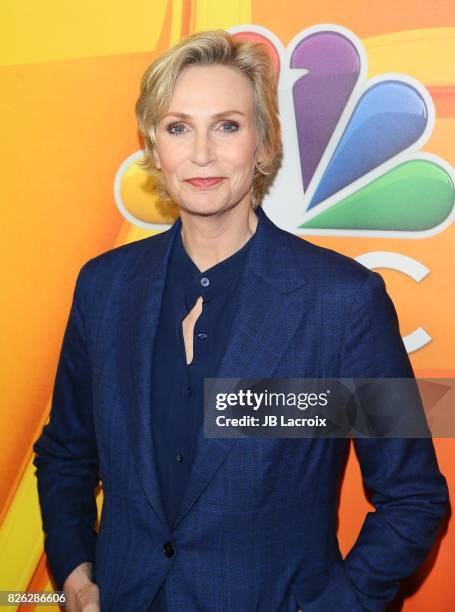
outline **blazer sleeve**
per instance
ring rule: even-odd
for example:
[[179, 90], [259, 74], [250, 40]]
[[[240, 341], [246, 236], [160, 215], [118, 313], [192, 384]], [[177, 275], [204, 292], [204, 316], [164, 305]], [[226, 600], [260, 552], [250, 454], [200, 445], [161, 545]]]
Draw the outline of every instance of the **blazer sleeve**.
[[33, 449], [36, 454], [33, 463], [36, 468], [43, 529], [45, 536], [45, 550], [57, 587], [61, 591], [65, 579], [76, 566], [85, 561], [94, 561], [97, 534], [94, 527], [97, 517], [95, 490], [99, 482], [97, 447], [95, 437], [92, 414], [91, 371], [83, 304], [86, 281], [86, 263], [81, 269], [77, 278], [70, 312], [64, 335], [57, 367], [49, 421], [34, 444]]
[[[446, 481], [439, 469], [432, 438], [355, 438], [354, 443], [364, 483], [371, 495], [370, 500], [375, 508], [375, 512], [368, 512], [357, 539], [344, 561], [346, 572], [357, 596], [365, 610], [381, 612], [397, 593], [401, 580], [414, 572], [425, 559], [435, 540], [439, 524], [448, 511], [448, 491]], [[341, 364], [342, 376], [352, 378], [414, 378], [414, 373], [400, 333], [396, 310], [387, 292], [381, 274], [370, 272], [355, 296], [344, 335]]]

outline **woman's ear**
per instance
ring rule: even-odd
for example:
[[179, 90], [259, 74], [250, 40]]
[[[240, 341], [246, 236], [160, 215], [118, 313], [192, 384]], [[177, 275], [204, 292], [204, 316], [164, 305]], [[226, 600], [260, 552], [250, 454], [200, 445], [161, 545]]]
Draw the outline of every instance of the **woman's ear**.
[[161, 170], [161, 166], [158, 155], [155, 150], [153, 153], [154, 166], [157, 170]]
[[264, 150], [261, 150], [256, 153], [255, 160], [256, 165], [263, 163], [266, 159], [266, 154]]

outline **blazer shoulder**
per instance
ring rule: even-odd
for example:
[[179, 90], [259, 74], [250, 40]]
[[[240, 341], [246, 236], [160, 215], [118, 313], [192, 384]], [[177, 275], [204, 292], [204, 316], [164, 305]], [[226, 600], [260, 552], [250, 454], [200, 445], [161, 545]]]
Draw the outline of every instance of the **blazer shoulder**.
[[121, 284], [127, 281], [127, 276], [139, 261], [145, 257], [152, 259], [156, 259], [159, 255], [167, 234], [168, 230], [166, 231], [113, 248], [93, 257], [85, 262], [82, 266], [79, 273], [79, 277], [90, 277], [92, 281], [106, 281], [110, 284]]
[[342, 284], [347, 288], [355, 289], [366, 282], [381, 275], [371, 270], [353, 258], [332, 249], [317, 245], [302, 237], [286, 232], [292, 253], [302, 270], [306, 278], [311, 282], [320, 285], [332, 284], [338, 286]]

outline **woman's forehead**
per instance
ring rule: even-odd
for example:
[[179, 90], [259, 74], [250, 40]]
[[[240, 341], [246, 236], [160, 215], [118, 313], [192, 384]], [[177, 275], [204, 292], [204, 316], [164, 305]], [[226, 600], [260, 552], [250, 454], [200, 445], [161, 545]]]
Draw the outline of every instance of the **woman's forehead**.
[[179, 76], [175, 84], [168, 111], [187, 112], [189, 115], [188, 105], [193, 106], [196, 113], [208, 107], [213, 108], [213, 114], [234, 110], [247, 114], [249, 113], [253, 99], [253, 90], [248, 80], [238, 69], [220, 65], [211, 65], [209, 66], [190, 66], [185, 68]]

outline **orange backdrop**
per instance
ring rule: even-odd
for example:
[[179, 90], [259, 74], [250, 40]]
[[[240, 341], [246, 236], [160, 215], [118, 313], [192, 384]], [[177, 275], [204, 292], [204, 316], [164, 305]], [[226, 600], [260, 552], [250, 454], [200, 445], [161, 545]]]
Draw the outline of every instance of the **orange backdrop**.
[[[0, 363], [2, 371], [0, 430], [3, 451], [0, 456], [0, 590], [52, 590], [45, 562], [35, 478], [31, 464], [32, 445], [47, 418], [56, 366], [77, 272], [86, 259], [126, 242], [158, 232], [131, 224], [119, 211], [114, 182], [123, 163], [140, 148], [133, 111], [143, 70], [157, 55], [191, 32], [221, 27], [226, 29], [245, 24], [257, 24], [273, 32], [284, 46], [305, 27], [327, 23], [348, 28], [361, 40], [368, 57], [368, 77], [398, 71], [416, 79], [426, 87], [435, 103], [436, 119], [432, 135], [423, 148], [455, 167], [455, 63], [455, 5], [452, 0], [436, 0], [430, 3], [405, 0], [368, 3], [363, 0], [319, 1], [221, 0], [211, 3], [200, 0], [137, 0], [131, 5], [119, 0], [46, 1], [42, 2], [5, 0], [0, 5], [2, 95], [0, 99], [3, 150], [2, 207], [4, 235], [1, 244], [3, 265]], [[453, 306], [454, 226], [449, 224], [443, 231], [423, 239], [322, 236], [305, 236], [314, 242], [355, 257], [370, 251], [395, 251], [422, 261], [431, 272], [419, 285], [393, 269], [380, 269], [399, 314], [402, 335], [421, 326], [431, 333], [432, 341], [410, 355], [417, 376], [452, 378], [455, 372]], [[455, 527], [448, 522], [420, 574], [405, 582], [393, 610], [447, 612], [455, 609], [452, 575], [455, 562]], [[358, 465], [351, 452], [342, 490], [339, 535], [343, 554], [352, 546], [369, 506], [363, 492]], [[455, 449], [452, 439], [434, 440], [441, 468], [452, 488], [455, 484]], [[154, 202], [150, 200], [151, 221], [167, 223], [169, 218], [156, 218]]]

